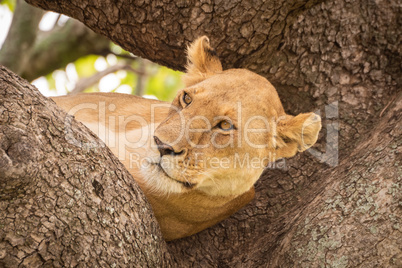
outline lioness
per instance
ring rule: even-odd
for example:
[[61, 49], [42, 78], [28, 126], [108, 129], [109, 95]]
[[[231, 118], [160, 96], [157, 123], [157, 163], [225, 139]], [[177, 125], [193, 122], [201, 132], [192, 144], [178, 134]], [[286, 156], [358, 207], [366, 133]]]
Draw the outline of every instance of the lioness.
[[292, 157], [299, 151], [304, 151], [315, 143], [321, 127], [321, 118], [313, 113], [300, 114], [296, 116], [286, 115], [275, 88], [263, 77], [245, 69], [231, 69], [223, 71], [220, 61], [206, 36], [199, 38], [189, 46], [187, 71], [184, 77], [185, 88], [179, 92], [171, 104], [122, 94], [110, 93], [81, 94], [54, 98], [55, 102], [86, 125], [103, 140], [131, 173], [149, 200], [166, 240], [173, 240], [194, 234], [215, 224], [229, 216], [251, 201], [254, 196], [254, 185], [268, 163], [284, 157]]

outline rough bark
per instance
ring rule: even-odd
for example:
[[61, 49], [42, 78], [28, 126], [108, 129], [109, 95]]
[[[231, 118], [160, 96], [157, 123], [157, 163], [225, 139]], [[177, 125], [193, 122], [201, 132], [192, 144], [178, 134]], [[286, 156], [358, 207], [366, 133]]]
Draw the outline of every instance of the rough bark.
[[[96, 32], [101, 33], [133, 53], [178, 69], [184, 68], [184, 46], [196, 36], [207, 34], [223, 60], [225, 67], [243, 67], [259, 72], [274, 83], [288, 112], [295, 113], [320, 109], [325, 121], [320, 143], [310, 152], [316, 156], [305, 153], [286, 162], [287, 169], [267, 169], [257, 184], [256, 198], [251, 204], [223, 222], [192, 237], [169, 243], [168, 247], [176, 266], [229, 267], [324, 267], [401, 267], [401, 261], [401, 165], [401, 59], [401, 8], [397, 1], [327, 1], [314, 5], [318, 1], [203, 1], [191, 3], [180, 1], [127, 1], [117, 3], [113, 1], [50, 1], [28, 0], [32, 4], [72, 16], [82, 21]], [[333, 130], [339, 131], [339, 137], [335, 136]]]
[[54, 102], [44, 97], [32, 86], [3, 67], [0, 67], [0, 267], [40, 267], [44, 265], [51, 267], [70, 267], [78, 264], [103, 267], [108, 266], [129, 266], [133, 264], [143, 267], [148, 266], [153, 267], [167, 265], [170, 260], [157, 223], [143, 194], [129, 173], [104, 144], [90, 131], [56, 106]]
[[286, 1], [282, 0], [266, 1], [230, 1], [226, 0], [222, 1], [175, 1], [169, 0], [149, 1], [126, 1], [122, 2], [110, 1], [79, 1], [75, 0], [70, 2], [29, 0], [27, 2], [44, 9], [56, 11], [78, 19], [96, 32], [107, 36], [113, 41], [134, 54], [172, 68], [182, 70], [185, 63], [183, 50], [188, 43], [202, 34], [210, 36], [213, 43], [223, 57], [224, 66], [244, 66], [254, 61], [248, 61], [251, 52], [264, 51], [265, 54], [270, 54], [272, 50], [266, 50], [268, 44], [277, 49], [283, 34], [283, 29], [289, 26], [299, 14], [308, 8], [322, 1], [318, 0], [308, 0]]

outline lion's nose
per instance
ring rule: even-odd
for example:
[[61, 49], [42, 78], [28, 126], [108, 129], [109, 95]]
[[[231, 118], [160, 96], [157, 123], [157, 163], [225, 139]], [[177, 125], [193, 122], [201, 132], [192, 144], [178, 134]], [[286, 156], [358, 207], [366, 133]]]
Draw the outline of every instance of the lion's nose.
[[174, 155], [172, 156], [181, 155], [183, 152], [183, 150], [176, 152], [173, 147], [169, 145], [162, 142], [158, 137], [154, 136], [154, 139], [161, 156], [162, 157], [165, 155]]

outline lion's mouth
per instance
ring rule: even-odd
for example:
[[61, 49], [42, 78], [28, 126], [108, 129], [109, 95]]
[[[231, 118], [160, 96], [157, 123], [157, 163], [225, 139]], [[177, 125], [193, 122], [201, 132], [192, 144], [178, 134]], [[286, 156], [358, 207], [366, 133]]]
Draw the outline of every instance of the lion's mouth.
[[194, 188], [194, 186], [197, 185], [192, 183], [185, 181], [187, 182], [180, 181], [173, 178], [168, 175], [167, 173], [160, 164], [159, 162], [158, 164], [156, 164], [159, 169], [163, 172], [165, 176], [174, 181], [183, 185], [185, 188], [190, 189]]

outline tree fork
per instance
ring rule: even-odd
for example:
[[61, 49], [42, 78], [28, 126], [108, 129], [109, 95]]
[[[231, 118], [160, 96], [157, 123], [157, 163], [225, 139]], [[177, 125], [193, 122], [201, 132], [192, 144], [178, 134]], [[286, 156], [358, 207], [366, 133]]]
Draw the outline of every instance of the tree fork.
[[[72, 16], [82, 21], [98, 33], [102, 33], [135, 54], [180, 69], [184, 63], [184, 48], [187, 42], [207, 33], [226, 67], [243, 67], [259, 72], [275, 84], [287, 110], [296, 113], [318, 108], [335, 116], [326, 118], [324, 126], [333, 122], [339, 132], [339, 165], [334, 167], [318, 163], [317, 159], [307, 154], [300, 155], [286, 162], [287, 170], [267, 169], [256, 186], [256, 198], [252, 203], [225, 221], [191, 237], [167, 244], [175, 265], [190, 266], [233, 267], [240, 264], [247, 266], [317, 267], [321, 266], [338, 267], [401, 267], [400, 203], [402, 198], [400, 188], [402, 174], [400, 167], [401, 127], [401, 98], [400, 94], [401, 76], [401, 35], [400, 7], [396, 1], [324, 1], [317, 5], [297, 5], [306, 1], [296, 3], [294, 16], [289, 16], [289, 1], [266, 2], [246, 1], [219, 1], [210, 4], [198, 2], [191, 6], [181, 2], [130, 2], [118, 2], [122, 5], [116, 7], [114, 3], [89, 1], [69, 2], [29, 0], [36, 5]], [[315, 149], [325, 152], [325, 129], [320, 144]], [[324, 109], [327, 104], [338, 105], [337, 113]], [[7, 253], [0, 243], [0, 261]], [[285, 23], [287, 16], [291, 21]]]

